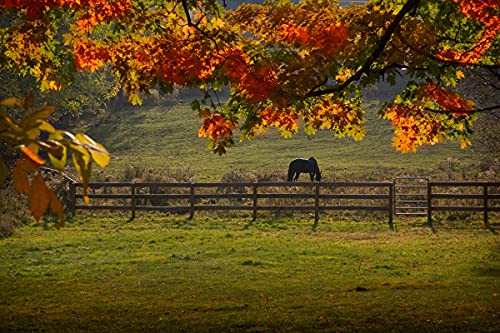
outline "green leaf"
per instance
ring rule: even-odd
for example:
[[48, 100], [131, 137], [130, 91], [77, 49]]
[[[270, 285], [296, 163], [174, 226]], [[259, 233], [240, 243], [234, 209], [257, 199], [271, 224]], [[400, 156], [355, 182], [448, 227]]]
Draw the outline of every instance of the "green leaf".
[[193, 111], [199, 111], [201, 108], [201, 104], [199, 100], [196, 99], [191, 102], [191, 107]]
[[400, 95], [397, 95], [394, 101], [395, 102], [393, 103], [398, 105], [403, 104], [404, 100], [403, 99]]

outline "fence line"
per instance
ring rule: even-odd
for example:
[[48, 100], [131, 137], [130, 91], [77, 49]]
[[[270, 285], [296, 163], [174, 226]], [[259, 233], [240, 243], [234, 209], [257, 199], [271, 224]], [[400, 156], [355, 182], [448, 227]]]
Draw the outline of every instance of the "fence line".
[[[93, 210], [130, 211], [133, 219], [138, 211], [148, 211], [181, 212], [188, 213], [192, 219], [196, 211], [252, 211], [252, 218], [256, 219], [259, 211], [310, 211], [315, 213], [314, 227], [318, 224], [320, 212], [339, 210], [368, 211], [374, 211], [387, 212], [389, 226], [393, 228], [393, 199], [391, 182], [323, 182], [319, 183], [305, 182], [251, 182], [229, 183], [163, 183], [141, 182], [95, 182], [89, 184], [90, 189], [106, 188], [127, 189], [128, 193], [89, 193], [88, 197], [94, 202], [102, 199], [123, 199], [129, 202], [123, 205], [76, 205], [77, 199], [83, 199], [83, 193], [77, 193], [77, 188], [83, 187], [83, 183], [74, 183], [70, 185], [70, 190], [74, 195], [74, 200], [70, 201], [72, 214], [78, 210]], [[354, 188], [369, 190], [380, 189], [384, 193], [331, 193], [332, 190]], [[301, 200], [312, 200], [313, 203], [297, 205], [287, 204], [273, 204], [272, 200], [278, 199]], [[332, 204], [330, 200], [346, 200], [357, 202], [361, 200], [379, 201], [378, 203], [352, 204]], [[184, 200], [184, 205], [160, 205], [156, 203], [162, 199], [171, 201], [176, 200]], [[206, 200], [219, 200], [224, 199], [237, 201], [229, 205], [213, 204], [207, 204]], [[153, 193], [160, 188], [165, 189], [169, 191], [173, 189], [184, 190], [184, 193]], [[203, 189], [217, 189], [224, 193], [204, 193]], [[289, 192], [282, 191], [278, 193], [263, 190], [267, 188], [273, 190], [287, 188]], [[309, 193], [293, 192], [305, 188], [309, 188], [313, 191]], [[149, 188], [150, 193], [142, 193], [141, 189]], [[236, 193], [235, 189], [244, 189], [244, 193]], [[153, 204], [147, 205], [143, 202], [147, 200]]]
[[[395, 186], [393, 182], [251, 182], [229, 183], [165, 183], [143, 182], [94, 182], [89, 184], [90, 189], [121, 189], [127, 193], [89, 193], [89, 197], [94, 202], [104, 199], [125, 199], [127, 203], [120, 205], [94, 205], [76, 204], [84, 195], [76, 190], [84, 185], [78, 182], [70, 182], [70, 209], [73, 215], [79, 210], [93, 210], [130, 211], [133, 219], [138, 211], [156, 211], [186, 213], [192, 219], [196, 211], [251, 211], [254, 221], [260, 211], [306, 211], [315, 212], [314, 227], [318, 224], [320, 213], [328, 211], [371, 211], [386, 212], [389, 226], [393, 229], [393, 215], [395, 215]], [[489, 212], [500, 212], [500, 182], [466, 181], [428, 181], [427, 186], [427, 222], [432, 229], [432, 216], [437, 212], [452, 212], [457, 211], [482, 212], [484, 224], [490, 228]], [[272, 200], [293, 200], [296, 204], [298, 200], [309, 200], [308, 205], [301, 202], [297, 205], [276, 203]], [[370, 193], [346, 193], [350, 187]], [[232, 204], [213, 204], [217, 200], [230, 200]], [[177, 193], [164, 193], [154, 192], [160, 188], [168, 191], [177, 190]], [[205, 193], [204, 189], [218, 189], [218, 193]], [[177, 200], [184, 203], [180, 205], [169, 205]], [[168, 205], [158, 203], [163, 200], [169, 201]], [[310, 192], [297, 192], [309, 188]], [[352, 204], [364, 201], [364, 204]], [[343, 193], [332, 193], [337, 190]], [[151, 193], [143, 193], [145, 189]], [[339, 201], [349, 201], [345, 204]]]
[[[500, 205], [493, 205], [493, 201], [500, 200], [500, 194], [498, 191], [500, 186], [500, 182], [447, 181], [430, 181], [428, 184], [428, 222], [432, 224], [432, 212], [437, 211], [462, 211], [483, 212], [483, 219], [485, 226], [490, 227], [488, 212], [500, 212]], [[456, 193], [464, 188], [475, 189], [476, 193]], [[451, 188], [452, 193], [448, 192], [434, 192], [433, 189], [442, 189], [445, 188]], [[441, 203], [444, 198], [451, 202], [445, 204]], [[489, 188], [498, 190], [494, 193], [490, 192]], [[472, 205], [469, 201], [464, 203], [464, 200], [473, 201], [476, 203]]]

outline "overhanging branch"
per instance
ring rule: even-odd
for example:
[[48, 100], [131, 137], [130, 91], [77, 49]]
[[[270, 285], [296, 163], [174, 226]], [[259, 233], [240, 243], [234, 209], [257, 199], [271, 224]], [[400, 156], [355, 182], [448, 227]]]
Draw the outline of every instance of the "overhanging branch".
[[358, 81], [362, 76], [364, 74], [370, 71], [370, 69], [373, 64], [383, 52], [387, 44], [405, 16], [417, 8], [419, 4], [420, 0], [408, 0], [400, 11], [396, 15], [384, 34], [379, 41], [375, 49], [358, 71], [341, 84], [329, 89], [317, 90], [311, 91], [305, 96], [310, 97], [315, 97], [337, 92], [341, 91], [354, 81]]

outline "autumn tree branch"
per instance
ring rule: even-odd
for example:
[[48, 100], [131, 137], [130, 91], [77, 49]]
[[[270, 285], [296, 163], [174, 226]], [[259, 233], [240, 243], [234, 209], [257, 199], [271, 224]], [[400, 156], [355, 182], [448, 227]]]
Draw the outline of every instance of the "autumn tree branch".
[[191, 20], [191, 16], [188, 5], [186, 1], [187, 0], [182, 0], [181, 2], [186, 18], [188, 26], [193, 27], [205, 38], [209, 40], [214, 43], [215, 47], [218, 48], [218, 41], [212, 36], [211, 36], [205, 31], [199, 27], [200, 20], [198, 23], [194, 23], [192, 19]]
[[417, 9], [420, 2], [420, 0], [408, 0], [400, 11], [396, 15], [384, 34], [379, 41], [375, 49], [358, 71], [341, 84], [328, 89], [317, 90], [313, 90], [306, 94], [307, 97], [316, 97], [341, 91], [354, 81], [358, 81], [362, 76], [370, 71], [371, 67], [385, 49], [387, 44], [405, 16]]

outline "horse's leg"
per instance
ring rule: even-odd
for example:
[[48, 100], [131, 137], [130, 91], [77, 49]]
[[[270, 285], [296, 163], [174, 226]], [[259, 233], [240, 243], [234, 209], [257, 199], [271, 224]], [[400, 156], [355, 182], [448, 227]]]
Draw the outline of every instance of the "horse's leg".
[[315, 181], [314, 180], [314, 176], [316, 175], [312, 172], [309, 173], [311, 182]]
[[287, 177], [287, 181], [291, 181], [293, 180], [294, 172], [293, 167], [292, 169], [292, 164], [290, 164], [288, 171]]
[[297, 180], [300, 175], [300, 172], [298, 171], [297, 170], [294, 178], [294, 181], [298, 181]]

